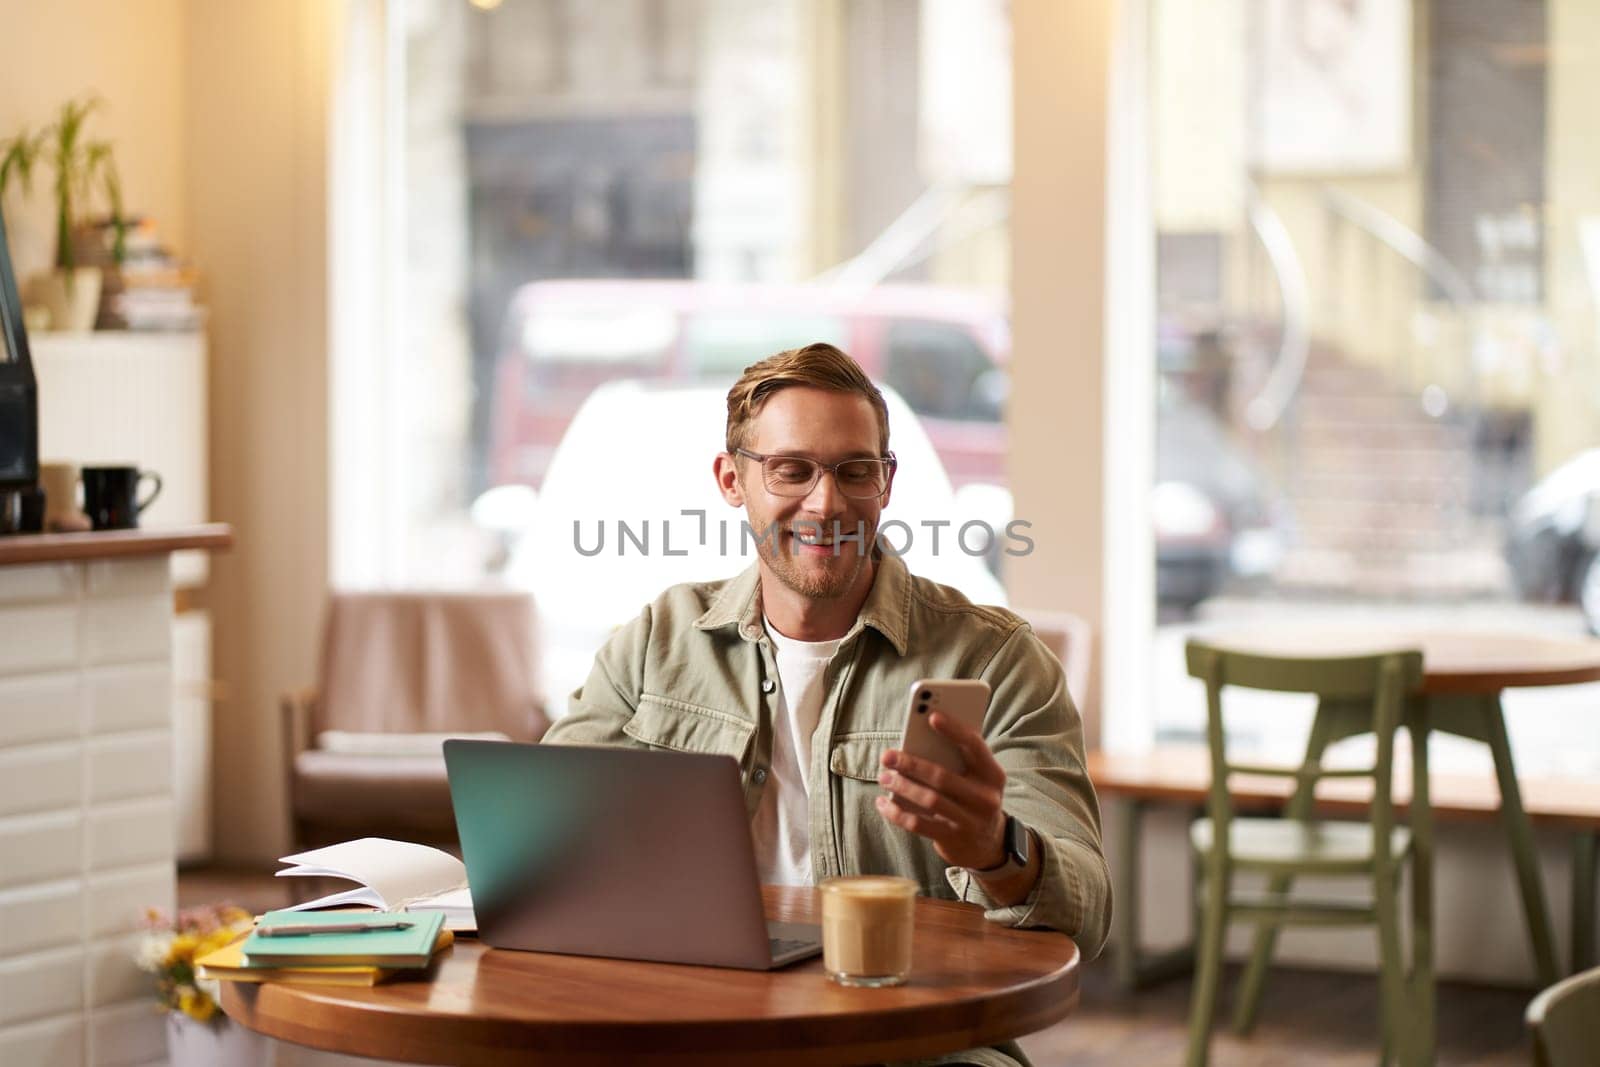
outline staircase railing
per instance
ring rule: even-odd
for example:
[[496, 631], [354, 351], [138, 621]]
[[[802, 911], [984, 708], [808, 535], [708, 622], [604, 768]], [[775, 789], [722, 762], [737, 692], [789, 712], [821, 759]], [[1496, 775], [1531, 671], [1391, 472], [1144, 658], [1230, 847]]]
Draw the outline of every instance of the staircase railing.
[[[1479, 392], [1474, 346], [1476, 334], [1474, 317], [1478, 302], [1472, 286], [1458, 268], [1420, 234], [1389, 213], [1362, 199], [1331, 186], [1325, 186], [1321, 191], [1324, 204], [1333, 215], [1351, 224], [1415, 267], [1436, 286], [1443, 298], [1458, 314], [1468, 333], [1467, 352], [1441, 375], [1437, 373], [1438, 368], [1429, 368], [1430, 384], [1442, 390], [1424, 409], [1436, 417], [1459, 399], [1457, 405], [1470, 418], [1478, 409]], [[1458, 379], [1461, 383], [1463, 397], [1450, 398], [1450, 388]]]
[[1278, 424], [1293, 401], [1304, 375], [1310, 344], [1310, 296], [1305, 271], [1288, 230], [1279, 214], [1252, 189], [1249, 195], [1248, 216], [1250, 224], [1265, 251], [1279, 290], [1282, 314], [1282, 331], [1277, 354], [1260, 389], [1247, 403], [1244, 414], [1248, 423], [1256, 432], [1267, 432]]
[[[1474, 449], [1482, 414], [1477, 345], [1481, 336], [1480, 305], [1472, 285], [1455, 264], [1415, 230], [1379, 207], [1337, 188], [1325, 186], [1321, 191], [1324, 205], [1335, 217], [1350, 224], [1417, 269], [1433, 286], [1454, 314], [1452, 318], [1465, 335], [1459, 343], [1430, 346], [1429, 363], [1414, 374], [1413, 386], [1422, 383], [1419, 399], [1423, 411], [1437, 420], [1453, 408], [1455, 420], [1466, 434], [1467, 448]], [[1471, 490], [1460, 503], [1461, 520], [1456, 527], [1456, 541], [1461, 543], [1467, 536], [1473, 507]], [[1480, 476], [1475, 461], [1470, 479]], [[1448, 363], [1439, 365], [1441, 350]]]

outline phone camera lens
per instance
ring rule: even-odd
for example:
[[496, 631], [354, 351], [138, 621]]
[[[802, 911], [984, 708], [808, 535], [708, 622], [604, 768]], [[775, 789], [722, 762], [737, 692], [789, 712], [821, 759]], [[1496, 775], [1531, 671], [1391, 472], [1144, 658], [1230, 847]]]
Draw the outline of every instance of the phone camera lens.
[[922, 691], [920, 695], [921, 700], [925, 702], [931, 699], [931, 691]]

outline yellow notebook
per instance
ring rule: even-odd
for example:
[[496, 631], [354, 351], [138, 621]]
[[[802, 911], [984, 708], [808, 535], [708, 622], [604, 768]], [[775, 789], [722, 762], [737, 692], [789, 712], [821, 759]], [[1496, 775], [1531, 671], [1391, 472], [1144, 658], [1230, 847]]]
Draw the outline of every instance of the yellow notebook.
[[[232, 943], [196, 960], [200, 978], [206, 979], [255, 983], [278, 982], [331, 986], [370, 987], [399, 973], [399, 969], [365, 965], [300, 966], [265, 968], [244, 966], [243, 947], [248, 935], [244, 935]], [[440, 931], [433, 948], [433, 956], [454, 942], [452, 931], [445, 929]]]

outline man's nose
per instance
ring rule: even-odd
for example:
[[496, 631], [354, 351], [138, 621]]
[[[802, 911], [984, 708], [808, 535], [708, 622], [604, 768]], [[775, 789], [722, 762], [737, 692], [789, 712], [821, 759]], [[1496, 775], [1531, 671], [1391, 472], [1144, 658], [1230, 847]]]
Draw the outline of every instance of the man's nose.
[[835, 472], [824, 469], [819, 471], [818, 480], [805, 498], [805, 505], [808, 511], [825, 516], [840, 514], [844, 509], [844, 497], [838, 488]]

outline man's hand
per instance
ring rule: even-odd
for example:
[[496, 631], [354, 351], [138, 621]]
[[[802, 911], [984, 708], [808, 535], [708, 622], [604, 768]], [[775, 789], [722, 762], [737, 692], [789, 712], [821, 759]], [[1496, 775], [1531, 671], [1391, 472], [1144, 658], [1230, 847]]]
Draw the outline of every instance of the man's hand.
[[889, 792], [875, 800], [879, 811], [888, 822], [929, 839], [938, 855], [948, 864], [975, 870], [996, 867], [1004, 862], [1005, 815], [1002, 805], [1006, 775], [979, 733], [937, 711], [928, 718], [930, 727], [959, 747], [968, 766], [964, 776], [928, 760], [894, 748], [884, 753], [879, 781]]

